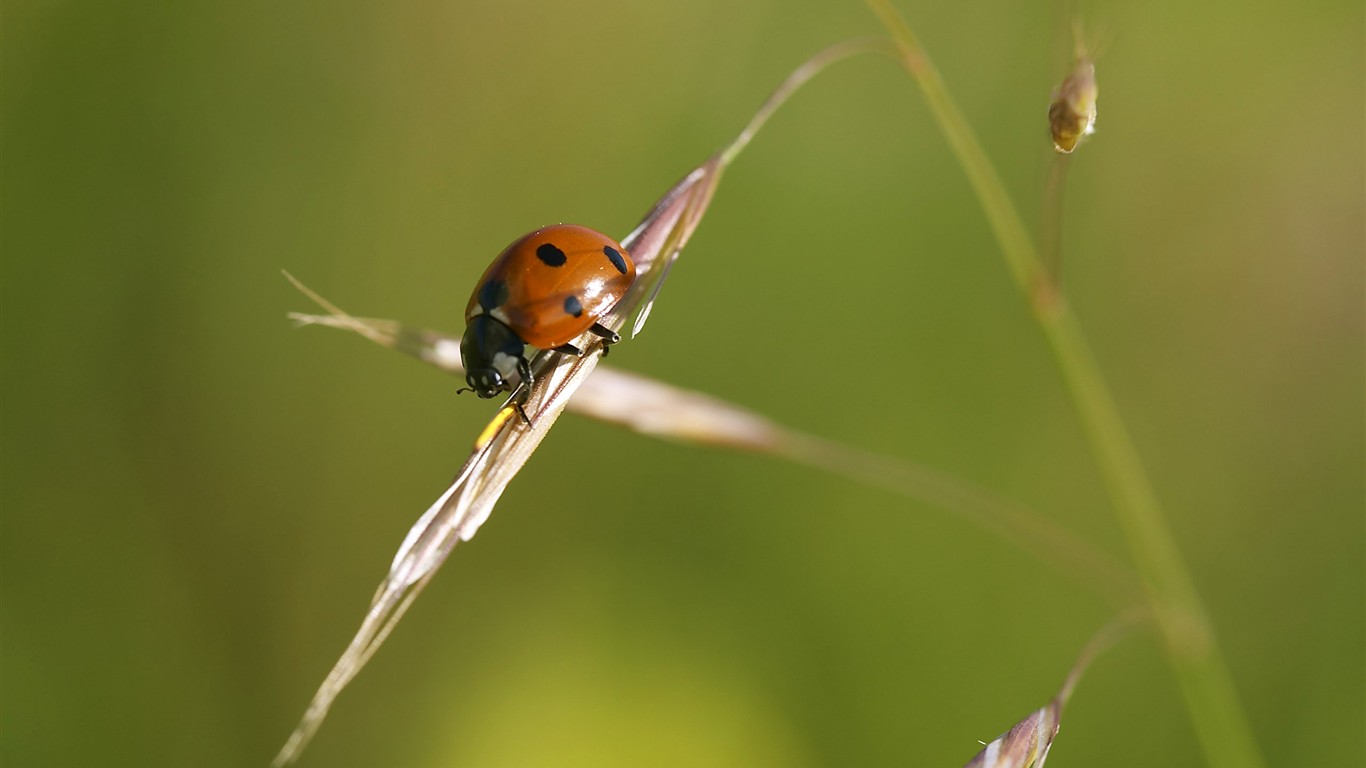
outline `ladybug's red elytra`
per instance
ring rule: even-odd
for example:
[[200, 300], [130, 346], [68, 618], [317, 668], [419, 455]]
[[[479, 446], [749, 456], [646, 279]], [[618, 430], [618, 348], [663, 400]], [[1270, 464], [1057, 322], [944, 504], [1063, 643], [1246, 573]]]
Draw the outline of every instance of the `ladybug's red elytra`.
[[597, 321], [613, 309], [634, 280], [635, 266], [624, 248], [611, 238], [586, 227], [563, 224], [541, 228], [514, 241], [490, 265], [475, 288], [465, 312], [467, 327], [460, 346], [468, 386], [483, 399], [513, 389], [509, 379], [515, 371], [529, 387], [532, 377], [525, 351], [526, 345], [577, 355], [583, 351], [568, 343], [585, 332], [592, 332], [610, 345], [621, 338]]

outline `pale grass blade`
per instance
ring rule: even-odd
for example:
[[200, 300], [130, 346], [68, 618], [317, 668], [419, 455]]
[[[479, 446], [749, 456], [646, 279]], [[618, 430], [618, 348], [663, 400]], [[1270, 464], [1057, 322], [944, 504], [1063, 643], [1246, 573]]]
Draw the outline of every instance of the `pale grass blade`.
[[[542, 351], [531, 362], [534, 386], [521, 385], [476, 440], [472, 453], [451, 485], [408, 532], [358, 631], [313, 698], [303, 718], [272, 764], [279, 767], [293, 763], [318, 729], [337, 696], [367, 662], [457, 543], [469, 540], [488, 517], [504, 489], [529, 458], [567, 404], [570, 397], [596, 367], [602, 346], [600, 338], [588, 333], [576, 343], [585, 354], [578, 357]], [[794, 90], [830, 62], [875, 48], [858, 41], [836, 46], [813, 57], [819, 66], [802, 65], [775, 93], [736, 140], [692, 171], [665, 193], [635, 230], [621, 241], [635, 262], [638, 278], [617, 306], [599, 322], [617, 331], [631, 313], [636, 313], [632, 334], [641, 330], [667, 271], [705, 212], [724, 169], [772, 111]], [[378, 341], [385, 333], [353, 320], [350, 328]], [[524, 420], [510, 403], [523, 397]], [[450, 348], [442, 348], [433, 358], [449, 357]]]
[[[1030, 553], [1040, 562], [1086, 585], [1117, 609], [1127, 607], [1139, 597], [1138, 583], [1132, 571], [1037, 511], [950, 474], [907, 459], [883, 455], [793, 429], [752, 410], [720, 398], [602, 364], [576, 391], [565, 409], [648, 436], [677, 442], [764, 454], [825, 471], [944, 510]], [[300, 325], [318, 325], [352, 331], [463, 379], [464, 372], [458, 353], [458, 338], [392, 321], [352, 317], [295, 281], [297, 286], [331, 313], [327, 315], [290, 314]]]

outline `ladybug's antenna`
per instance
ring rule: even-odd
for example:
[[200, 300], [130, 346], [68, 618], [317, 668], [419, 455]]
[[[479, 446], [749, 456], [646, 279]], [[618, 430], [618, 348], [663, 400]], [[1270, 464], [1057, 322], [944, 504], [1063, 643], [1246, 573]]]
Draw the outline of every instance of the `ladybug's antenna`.
[[456, 390], [456, 394], [458, 395], [464, 392], [474, 392], [475, 390], [470, 387], [462, 387]]

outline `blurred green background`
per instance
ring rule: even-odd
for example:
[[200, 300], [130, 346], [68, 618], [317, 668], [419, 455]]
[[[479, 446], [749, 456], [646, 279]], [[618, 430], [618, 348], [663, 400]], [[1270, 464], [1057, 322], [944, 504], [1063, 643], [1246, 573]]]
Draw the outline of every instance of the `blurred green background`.
[[[280, 277], [282, 267], [352, 312], [457, 332], [471, 284], [506, 242], [539, 224], [569, 220], [623, 235], [674, 180], [731, 137], [787, 71], [825, 44], [881, 31], [863, 4], [818, 1], [247, 3], [5, 3], [3, 34], [3, 694], [0, 762], [16, 766], [257, 766], [273, 756], [355, 628], [407, 527], [443, 489], [495, 405], [454, 394], [455, 380], [342, 332], [292, 329], [284, 313], [313, 307]], [[1085, 639], [1114, 614], [1086, 585], [934, 508], [775, 460], [679, 447], [568, 416], [336, 707], [302, 763], [320, 766], [955, 766], [1053, 693]], [[1348, 764], [1360, 757], [1366, 634], [1363, 515], [1363, 207], [1363, 5], [1165, 2], [1088, 7], [1087, 20], [1103, 40], [1099, 132], [1075, 159], [1068, 190], [1065, 281], [1215, 621], [1254, 730], [1271, 765]], [[978, 205], [910, 79], [891, 62], [868, 57], [837, 65], [783, 108], [731, 171], [639, 340], [621, 346], [612, 364], [738, 402], [806, 431], [936, 467], [1035, 508], [1121, 559], [1128, 552], [1048, 350], [1008, 277]], [[1029, 221], [1037, 221], [1050, 155], [1043, 122], [1050, 90], [1065, 72], [1066, 16], [1038, 3], [938, 4], [900, 1]], [[1139, 633], [1096, 662], [1072, 701], [1049, 766], [1200, 765], [1200, 752], [1159, 646]]]

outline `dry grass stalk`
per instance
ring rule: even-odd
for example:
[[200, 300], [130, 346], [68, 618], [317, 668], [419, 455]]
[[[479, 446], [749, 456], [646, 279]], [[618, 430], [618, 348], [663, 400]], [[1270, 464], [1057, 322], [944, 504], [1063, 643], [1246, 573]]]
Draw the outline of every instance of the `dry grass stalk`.
[[[586, 353], [579, 358], [543, 350], [531, 362], [535, 385], [518, 389], [477, 438], [473, 451], [452, 484], [410, 529], [374, 597], [362, 625], [313, 698], [302, 719], [272, 764], [279, 767], [293, 763], [319, 728], [336, 697], [368, 661], [458, 542], [469, 540], [488, 517], [504, 489], [529, 458], [564, 409], [571, 395], [596, 367], [602, 346], [598, 337], [587, 334], [575, 344]], [[725, 168], [788, 96], [828, 64], [851, 55], [879, 49], [870, 41], [850, 41], [822, 51], [791, 74], [760, 109], [738, 137], [671, 187], [622, 243], [636, 264], [637, 278], [613, 312], [599, 321], [612, 330], [620, 330], [633, 311], [632, 337], [641, 331], [668, 270], [702, 217]], [[378, 341], [390, 337], [353, 319], [348, 327]], [[516, 400], [521, 400], [527, 419], [514, 417]], [[395, 331], [391, 342], [397, 346], [401, 335]]]
[[[725, 400], [603, 365], [577, 389], [565, 409], [645, 435], [685, 443], [765, 454], [829, 472], [863, 484], [875, 486], [945, 510], [1033, 554], [1042, 564], [1056, 569], [1093, 589], [1118, 609], [1132, 604], [1138, 597], [1138, 584], [1132, 572], [1039, 513], [959, 478], [909, 460], [874, 453], [789, 428], [751, 410]], [[329, 311], [330, 315], [290, 314], [300, 325], [320, 325], [356, 332], [384, 346], [404, 352], [453, 375], [463, 377], [456, 338], [386, 320], [353, 318], [294, 280], [295, 285]]]
[[[535, 385], [526, 392], [523, 407], [527, 421], [515, 417], [511, 398], [477, 439], [473, 451], [449, 488], [429, 507], [409, 531], [373, 599], [362, 625], [315, 695], [302, 720], [275, 760], [274, 766], [284, 766], [295, 760], [322, 722], [336, 697], [368, 661], [458, 542], [470, 540], [490, 514], [503, 491], [533, 453], [565, 407], [569, 397], [597, 365], [602, 342], [589, 334], [579, 347], [586, 351], [582, 358], [542, 351], [531, 362]], [[719, 177], [719, 168], [712, 158], [673, 187], [634, 232], [621, 242], [635, 259], [639, 286], [659, 286], [660, 276], [697, 223]], [[615, 313], [600, 322], [616, 331], [622, 326], [625, 312], [640, 306], [647, 296], [633, 287]], [[380, 331], [365, 330], [365, 335], [381, 339]], [[366, 328], [357, 323], [352, 330]]]

